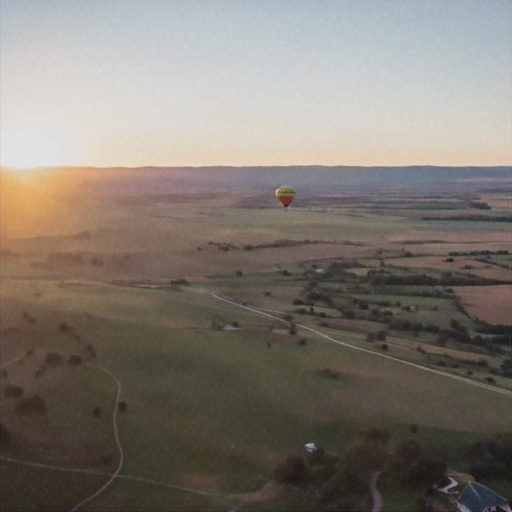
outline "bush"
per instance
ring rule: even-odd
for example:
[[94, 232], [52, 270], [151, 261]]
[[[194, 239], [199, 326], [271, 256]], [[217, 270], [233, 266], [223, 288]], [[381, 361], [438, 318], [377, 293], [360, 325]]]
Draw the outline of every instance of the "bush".
[[45, 363], [49, 365], [54, 366], [61, 365], [63, 361], [63, 357], [59, 354], [54, 352], [51, 352], [46, 355], [45, 359]]
[[12, 437], [8, 429], [1, 424], [0, 425], [0, 436], [1, 448], [4, 449], [8, 447], [12, 444]]
[[388, 351], [389, 349], [388, 344], [384, 343], [382, 343], [380, 347], [383, 351]]
[[283, 484], [294, 485], [301, 483], [304, 479], [306, 475], [306, 465], [304, 459], [299, 456], [291, 455], [282, 463], [275, 468], [273, 475], [274, 479], [279, 483]]
[[118, 405], [118, 410], [121, 412], [125, 412], [127, 408], [127, 405], [125, 401], [120, 401]]
[[34, 395], [34, 396], [24, 399], [19, 403], [16, 409], [21, 414], [28, 415], [26, 414], [43, 415], [46, 413], [46, 405], [44, 399], [39, 395]]
[[4, 395], [6, 397], [17, 398], [22, 396], [23, 394], [23, 387], [12, 384], [9, 384], [3, 387]]
[[80, 365], [82, 362], [82, 357], [79, 355], [71, 355], [68, 359], [68, 364], [78, 366], [76, 365]]
[[37, 323], [37, 319], [24, 310], [22, 313], [22, 318], [26, 321], [31, 324], [35, 324]]
[[387, 332], [385, 330], [381, 330], [376, 333], [376, 339], [380, 341], [385, 341], [387, 336]]

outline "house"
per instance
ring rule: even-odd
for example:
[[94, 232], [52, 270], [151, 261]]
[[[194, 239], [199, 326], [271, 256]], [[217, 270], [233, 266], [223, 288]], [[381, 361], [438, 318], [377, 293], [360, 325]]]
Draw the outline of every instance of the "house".
[[500, 496], [486, 486], [475, 482], [471, 482], [466, 485], [458, 497], [455, 501], [456, 506], [460, 512], [512, 512], [512, 511], [506, 499]]

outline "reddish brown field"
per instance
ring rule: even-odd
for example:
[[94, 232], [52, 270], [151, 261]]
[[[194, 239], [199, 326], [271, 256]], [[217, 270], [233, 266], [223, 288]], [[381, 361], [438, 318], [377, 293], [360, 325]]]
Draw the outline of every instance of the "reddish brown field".
[[478, 287], [454, 287], [455, 293], [461, 297], [463, 306], [467, 309], [470, 314], [480, 319], [493, 324], [498, 324], [511, 325], [512, 321], [512, 285], [498, 285], [500, 286]]

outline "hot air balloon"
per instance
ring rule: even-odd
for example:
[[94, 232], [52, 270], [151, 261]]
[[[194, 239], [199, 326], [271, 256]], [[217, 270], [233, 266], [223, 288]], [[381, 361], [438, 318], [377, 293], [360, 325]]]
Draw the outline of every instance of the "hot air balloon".
[[283, 205], [286, 208], [291, 204], [295, 197], [296, 193], [294, 188], [287, 185], [285, 185], [278, 188], [275, 193], [277, 198]]

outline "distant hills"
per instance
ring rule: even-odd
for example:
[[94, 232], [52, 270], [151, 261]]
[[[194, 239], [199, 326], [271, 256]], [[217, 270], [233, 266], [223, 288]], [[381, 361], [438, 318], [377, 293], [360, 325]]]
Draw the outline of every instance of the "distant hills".
[[[65, 175], [68, 179], [74, 177], [84, 183], [82, 190], [91, 193], [143, 194], [220, 192], [227, 191], [241, 191], [256, 192], [275, 188], [288, 183], [303, 192], [345, 192], [388, 190], [412, 190], [445, 191], [495, 189], [511, 190], [512, 168], [508, 166], [486, 167], [448, 167], [434, 166], [374, 167], [309, 165], [305, 166], [232, 167], [228, 166], [194, 167], [138, 167], [134, 168], [118, 167], [113, 168], [77, 167], [43, 168], [36, 171], [39, 176], [56, 173]], [[12, 174], [8, 169], [2, 169], [2, 173]]]

